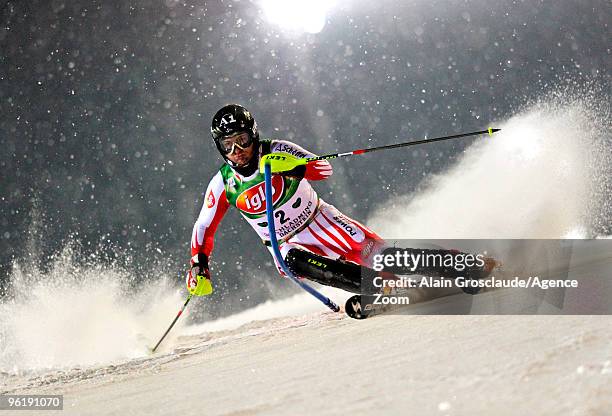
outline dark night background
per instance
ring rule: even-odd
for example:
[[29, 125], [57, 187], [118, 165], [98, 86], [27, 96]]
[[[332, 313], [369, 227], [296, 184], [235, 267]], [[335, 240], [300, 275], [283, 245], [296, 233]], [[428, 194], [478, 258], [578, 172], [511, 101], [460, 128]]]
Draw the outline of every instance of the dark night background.
[[[77, 262], [114, 263], [138, 276], [153, 271], [178, 277], [188, 261], [191, 231], [206, 185], [222, 162], [209, 137], [209, 121], [216, 110], [229, 101], [247, 106], [257, 119], [262, 136], [291, 139], [319, 154], [485, 128], [492, 122], [508, 117], [525, 103], [558, 84], [594, 80], [609, 88], [612, 6], [605, 0], [559, 1], [339, 1], [329, 14], [325, 28], [318, 34], [287, 33], [264, 18], [258, 1], [122, 1], [3, 0], [0, 8], [0, 279], [5, 285], [14, 265], [45, 271], [66, 245], [73, 245]], [[356, 219], [365, 218], [382, 197], [413, 192], [425, 176], [446, 167], [470, 140], [336, 161], [333, 179], [316, 185], [322, 197]], [[219, 227], [213, 265], [219, 292], [216, 302], [229, 292], [243, 293], [254, 284], [262, 290], [251, 292], [253, 303], [265, 297], [269, 280], [277, 277], [267, 252], [236, 212], [230, 211]]]

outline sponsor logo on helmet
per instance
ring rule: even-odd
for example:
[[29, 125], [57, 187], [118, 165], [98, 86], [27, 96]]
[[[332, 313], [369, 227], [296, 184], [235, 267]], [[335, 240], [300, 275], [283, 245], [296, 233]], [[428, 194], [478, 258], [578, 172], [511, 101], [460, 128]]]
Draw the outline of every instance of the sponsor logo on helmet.
[[236, 121], [233, 115], [234, 114], [228, 113], [230, 114], [225, 114], [221, 119], [219, 123], [220, 126], [223, 127], [231, 123], [235, 123]]
[[207, 208], [212, 208], [215, 204], [215, 198], [213, 193], [211, 189], [206, 199]]
[[[243, 212], [250, 214], [260, 214], [266, 212], [265, 183], [262, 182], [251, 187], [240, 194], [236, 201], [236, 207]], [[282, 177], [276, 175], [272, 177], [272, 191], [273, 205], [277, 203], [282, 197], [284, 190], [284, 181]]]

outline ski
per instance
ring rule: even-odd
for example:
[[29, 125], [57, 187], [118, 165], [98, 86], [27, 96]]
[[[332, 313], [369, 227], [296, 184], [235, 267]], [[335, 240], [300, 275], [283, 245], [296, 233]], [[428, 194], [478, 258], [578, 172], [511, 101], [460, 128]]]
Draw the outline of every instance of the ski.
[[347, 299], [345, 306], [345, 313], [350, 317], [354, 319], [365, 319], [375, 315], [381, 314], [386, 310], [385, 305], [376, 304], [376, 300], [377, 296], [373, 295], [354, 295]]
[[392, 294], [383, 294], [367, 295], [359, 294], [351, 296], [345, 303], [345, 313], [350, 317], [356, 319], [364, 319], [396, 310], [409, 305], [408, 291], [396, 292]]
[[392, 293], [386, 294], [356, 294], [347, 299], [345, 303], [345, 313], [350, 317], [354, 319], [366, 319], [375, 316], [396, 311], [414, 304], [418, 304], [448, 296], [464, 293], [473, 296], [480, 293], [480, 288], [475, 288], [468, 287], [459, 289], [455, 292], [445, 293], [435, 297], [424, 300], [417, 299], [414, 303], [409, 300], [410, 289], [394, 289]]

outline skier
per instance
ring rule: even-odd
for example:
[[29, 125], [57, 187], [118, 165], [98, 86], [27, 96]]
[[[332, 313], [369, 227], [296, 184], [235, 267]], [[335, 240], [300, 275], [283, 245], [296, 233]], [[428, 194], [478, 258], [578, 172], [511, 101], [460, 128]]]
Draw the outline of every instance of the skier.
[[[332, 167], [327, 160], [318, 160], [272, 176], [273, 200], [276, 234], [282, 255], [288, 267], [298, 276], [323, 284], [358, 293], [362, 290], [362, 278], [371, 278], [382, 273], [373, 270], [374, 255], [384, 253], [392, 253], [400, 249], [389, 247], [381, 237], [367, 227], [343, 214], [337, 208], [321, 200], [309, 182], [327, 179], [332, 175]], [[213, 240], [217, 227], [230, 205], [234, 205], [268, 247], [273, 256], [266, 216], [266, 204], [264, 188], [264, 175], [259, 170], [259, 163], [262, 156], [270, 153], [283, 152], [299, 158], [311, 157], [316, 155], [291, 142], [283, 140], [260, 139], [256, 122], [250, 112], [240, 105], [230, 104], [220, 109], [213, 117], [211, 131], [214, 142], [225, 162], [207, 186], [203, 207], [193, 228], [191, 243], [191, 268], [187, 276], [187, 288], [190, 293], [199, 296], [211, 294], [213, 290], [208, 263], [213, 247]], [[421, 268], [415, 272], [452, 277], [453, 271]], [[464, 271], [479, 279], [489, 273], [488, 267]], [[275, 263], [280, 273], [284, 275], [275, 257]], [[394, 273], [403, 272], [397, 268], [389, 271]], [[443, 252], [436, 250], [424, 250], [430, 252]]]

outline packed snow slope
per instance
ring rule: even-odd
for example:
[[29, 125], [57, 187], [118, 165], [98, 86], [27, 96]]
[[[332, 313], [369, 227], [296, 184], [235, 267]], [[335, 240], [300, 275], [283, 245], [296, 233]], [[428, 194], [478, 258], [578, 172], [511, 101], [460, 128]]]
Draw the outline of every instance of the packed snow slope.
[[[0, 305], [0, 393], [56, 393], [65, 395], [64, 415], [140, 415], [361, 414], [472, 414], [605, 415], [612, 409], [612, 319], [608, 316], [430, 316], [421, 314], [460, 312], [485, 313], [580, 312], [580, 301], [568, 299], [555, 310], [542, 310], [549, 306], [517, 297], [513, 291], [496, 291], [473, 297], [460, 294], [409, 306], [405, 315], [376, 317], [361, 322], [328, 312], [306, 294], [268, 302], [253, 309], [220, 320], [187, 327], [183, 318], [155, 356], [147, 355], [147, 345], [154, 343], [179, 308], [185, 293], [160, 282], [135, 293], [120, 284], [121, 276], [102, 270], [79, 274], [81, 280], [61, 279], [69, 274], [70, 258], [60, 257], [47, 282], [28, 286], [27, 275], [17, 270], [14, 280], [15, 297]], [[365, 222], [389, 238], [517, 237], [534, 238], [569, 237], [593, 237], [605, 231], [609, 210], [609, 132], [595, 129], [594, 124], [605, 125], [609, 115], [595, 112], [581, 101], [559, 105], [542, 103], [496, 126], [503, 130], [492, 138], [475, 142], [452, 168], [429, 181], [417, 195], [387, 201], [402, 213], [392, 218], [384, 209]], [[585, 261], [574, 257], [570, 273], [584, 273], [585, 269], [611, 280], [612, 260], [605, 250]], [[612, 292], [606, 283], [585, 303], [600, 302], [605, 309]], [[341, 304], [349, 294], [338, 291], [325, 291]]]
[[391, 414], [473, 414], [606, 415], [612, 405], [612, 340], [609, 317], [548, 316], [386, 316], [359, 322], [330, 313], [317, 313], [303, 316], [255, 322], [238, 330], [182, 338], [172, 354], [163, 354], [118, 365], [58, 373], [30, 381], [31, 386], [19, 388], [17, 392], [65, 394], [65, 415], [161, 415], [340, 414], [379, 414], [384, 411]]

